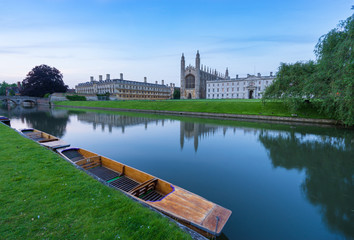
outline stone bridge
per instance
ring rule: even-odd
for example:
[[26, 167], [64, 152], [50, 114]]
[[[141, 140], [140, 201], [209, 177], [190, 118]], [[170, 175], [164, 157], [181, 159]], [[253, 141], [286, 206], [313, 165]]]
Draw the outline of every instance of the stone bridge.
[[38, 100], [42, 98], [35, 97], [23, 96], [0, 96], [0, 101], [8, 103], [12, 103], [11, 102], [17, 105], [29, 104], [33, 104], [36, 105]]

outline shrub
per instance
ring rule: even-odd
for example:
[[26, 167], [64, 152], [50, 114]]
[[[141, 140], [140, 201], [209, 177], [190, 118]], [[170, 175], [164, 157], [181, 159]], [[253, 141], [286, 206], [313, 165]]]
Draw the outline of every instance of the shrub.
[[85, 101], [87, 100], [85, 96], [73, 95], [72, 96], [68, 95], [67, 94], [66, 98], [71, 101]]

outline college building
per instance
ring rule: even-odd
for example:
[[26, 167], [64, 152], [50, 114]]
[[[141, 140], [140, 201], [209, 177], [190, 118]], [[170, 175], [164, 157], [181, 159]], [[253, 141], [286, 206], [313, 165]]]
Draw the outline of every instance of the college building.
[[226, 98], [227, 99], [231, 98], [248, 99], [257, 99], [262, 98], [262, 94], [267, 87], [272, 83], [275, 78], [271, 72], [269, 76], [262, 76], [259, 72], [257, 76], [253, 75], [248, 75], [244, 78], [239, 78], [238, 75], [234, 79], [216, 80], [207, 81], [207, 86], [206, 99], [222, 99]]
[[269, 76], [263, 76], [259, 73], [256, 75], [252, 75], [248, 74], [247, 77], [240, 78], [237, 74], [235, 78], [230, 78], [228, 68], [226, 68], [225, 74], [223, 74], [214, 69], [201, 65], [199, 51], [197, 51], [195, 62], [195, 66], [189, 65], [186, 68], [184, 54], [182, 54], [181, 61], [181, 99], [223, 99], [227, 98], [252, 99], [256, 99], [261, 98], [263, 93], [268, 86], [272, 83], [275, 77], [271, 71]]
[[160, 84], [156, 81], [153, 83], [148, 83], [146, 77], [144, 77], [144, 82], [132, 81], [123, 79], [123, 73], [120, 74], [120, 79], [110, 79], [110, 74], [107, 74], [105, 80], [103, 80], [102, 75], [99, 75], [99, 81], [95, 80], [93, 76], [90, 77], [90, 81], [83, 83], [79, 83], [75, 88], [76, 93], [82, 95], [101, 95], [109, 93], [111, 99], [125, 100], [140, 99], [151, 99], [156, 100], [169, 99], [173, 97], [173, 93], [175, 88], [175, 84], [165, 85], [163, 79]]

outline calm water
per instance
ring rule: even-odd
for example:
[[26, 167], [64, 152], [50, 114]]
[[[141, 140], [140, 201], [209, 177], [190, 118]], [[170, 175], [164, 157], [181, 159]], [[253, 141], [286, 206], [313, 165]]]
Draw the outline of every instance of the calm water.
[[0, 114], [11, 118], [12, 127], [16, 128], [33, 127], [60, 137], [73, 146], [85, 148], [129, 165], [159, 177], [206, 198], [233, 211], [231, 218], [224, 229], [222, 239], [354, 239], [354, 130], [318, 127], [282, 125], [275, 124], [198, 119], [180, 118], [157, 115], [151, 115], [120, 113], [104, 113], [40, 108], [26, 109], [17, 107], [12, 109], [2, 108]]

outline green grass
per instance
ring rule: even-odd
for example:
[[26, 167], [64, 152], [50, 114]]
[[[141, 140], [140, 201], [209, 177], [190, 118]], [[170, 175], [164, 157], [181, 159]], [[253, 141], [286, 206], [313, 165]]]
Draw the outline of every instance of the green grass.
[[68, 106], [95, 107], [108, 108], [135, 109], [154, 110], [175, 111], [196, 112], [219, 113], [235, 114], [254, 115], [274, 116], [291, 117], [291, 114], [297, 114], [298, 117], [309, 118], [329, 118], [321, 114], [311, 105], [306, 105], [294, 112], [292, 112], [281, 102], [277, 101], [264, 104], [259, 100], [248, 100], [240, 99], [238, 100], [164, 100], [158, 101], [140, 100], [118, 101], [80, 101], [76, 102], [70, 101], [56, 102], [55, 105]]
[[0, 124], [0, 147], [1, 151], [0, 160], [0, 233], [1, 239], [128, 239], [191, 239], [191, 237], [180, 229], [173, 223], [159, 214], [146, 208], [119, 192], [103, 185], [61, 158], [49, 150], [45, 149], [34, 142], [19, 135], [12, 129]]

